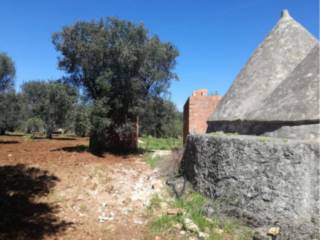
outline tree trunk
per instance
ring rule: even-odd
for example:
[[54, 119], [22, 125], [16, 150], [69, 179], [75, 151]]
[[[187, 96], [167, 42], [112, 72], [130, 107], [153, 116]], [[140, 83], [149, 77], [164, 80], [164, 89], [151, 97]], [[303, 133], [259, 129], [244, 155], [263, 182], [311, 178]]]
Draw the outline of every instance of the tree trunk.
[[46, 135], [46, 136], [48, 139], [52, 139], [52, 131], [53, 133], [52, 129], [48, 129]]
[[0, 129], [0, 135], [5, 135], [5, 129]]

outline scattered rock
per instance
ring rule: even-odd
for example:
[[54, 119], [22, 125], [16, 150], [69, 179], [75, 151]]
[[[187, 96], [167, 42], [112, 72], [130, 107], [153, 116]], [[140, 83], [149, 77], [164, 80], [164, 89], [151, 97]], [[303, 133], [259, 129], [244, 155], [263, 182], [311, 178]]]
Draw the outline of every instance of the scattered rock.
[[279, 235], [280, 231], [280, 227], [272, 227], [268, 230], [267, 235], [275, 237], [275, 236]]
[[184, 177], [173, 177], [175, 178], [171, 178], [166, 181], [166, 184], [171, 187], [171, 188], [173, 192], [176, 196], [178, 198], [180, 198], [183, 194], [185, 190], [186, 186], [186, 181]]
[[193, 236], [189, 237], [189, 240], [198, 240], [198, 238]]
[[185, 230], [192, 232], [197, 233], [199, 232], [199, 228], [191, 219], [187, 218], [185, 218], [183, 222], [183, 223]]
[[199, 238], [202, 239], [208, 239], [209, 238], [209, 234], [203, 232], [199, 232], [198, 235]]
[[256, 231], [253, 236], [252, 240], [269, 240], [269, 238], [268, 237], [263, 235], [259, 232]]
[[140, 225], [144, 224], [144, 221], [140, 219], [134, 219], [133, 221], [135, 224]]
[[179, 223], [178, 223], [174, 225], [174, 229], [175, 228], [179, 230], [181, 230], [183, 227], [183, 225]]
[[169, 156], [171, 154], [171, 150], [155, 150], [152, 154], [152, 156], [151, 154], [152, 158], [159, 157]]
[[213, 231], [216, 233], [221, 235], [221, 233], [222, 235], [224, 231], [223, 230], [223, 229], [218, 228], [214, 228]]
[[167, 215], [175, 216], [180, 215], [183, 213], [183, 210], [178, 208], [173, 208], [175, 209], [167, 209]]
[[98, 217], [98, 219], [100, 223], [104, 223], [106, 221], [112, 221], [114, 218], [114, 213], [111, 212], [108, 216], [103, 213]]
[[154, 240], [161, 240], [161, 237], [159, 236], [155, 236]]
[[167, 209], [168, 208], [168, 204], [165, 202], [160, 202], [160, 208], [163, 209]]
[[185, 235], [187, 233], [183, 230], [181, 231], [180, 232], [181, 235]]
[[215, 211], [213, 206], [212, 203], [209, 202], [205, 204], [202, 207], [202, 212], [206, 217], [211, 218], [214, 216]]

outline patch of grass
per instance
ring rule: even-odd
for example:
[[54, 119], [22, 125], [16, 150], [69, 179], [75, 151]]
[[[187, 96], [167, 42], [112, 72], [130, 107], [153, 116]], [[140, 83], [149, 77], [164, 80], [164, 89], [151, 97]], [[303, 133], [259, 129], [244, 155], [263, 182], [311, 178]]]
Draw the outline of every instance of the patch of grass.
[[270, 141], [272, 139], [270, 137], [262, 136], [258, 136], [258, 140], [261, 142], [265, 143]]
[[165, 215], [161, 216], [154, 221], [153, 222], [151, 226], [151, 229], [153, 233], [161, 233], [165, 232], [171, 228], [175, 223], [179, 222], [179, 216], [170, 216]]
[[161, 202], [163, 201], [158, 194], [154, 194], [156, 195], [153, 195], [150, 201], [150, 203], [148, 207], [150, 209], [159, 209], [161, 206]]
[[[179, 230], [173, 227], [178, 224], [183, 224], [185, 218], [191, 219], [199, 228], [201, 232], [205, 232], [209, 235], [208, 239], [213, 240], [233, 239], [240, 240], [247, 240], [252, 238], [253, 230], [244, 225], [239, 221], [235, 219], [219, 216], [217, 215], [211, 218], [207, 218], [203, 213], [202, 206], [209, 201], [207, 198], [200, 194], [195, 192], [183, 195], [182, 198], [172, 201], [166, 202], [170, 208], [179, 208], [183, 210], [184, 214], [175, 216], [162, 215], [154, 216], [150, 225], [151, 232], [165, 236], [169, 239], [170, 237], [180, 235]], [[163, 200], [158, 196], [154, 196], [150, 204], [151, 211], [154, 209], [159, 209]], [[192, 233], [188, 233], [186, 234], [192, 235]], [[153, 212], [156, 213], [156, 210]]]
[[150, 165], [151, 168], [155, 168], [156, 167], [159, 160], [161, 159], [160, 156], [156, 155], [157, 156], [152, 156], [152, 154], [145, 154], [144, 157], [145, 162], [149, 165]]
[[174, 138], [157, 138], [150, 136], [144, 136], [138, 140], [142, 141], [139, 144], [139, 148], [140, 148], [146, 151], [159, 150], [169, 150], [182, 147], [182, 139]]

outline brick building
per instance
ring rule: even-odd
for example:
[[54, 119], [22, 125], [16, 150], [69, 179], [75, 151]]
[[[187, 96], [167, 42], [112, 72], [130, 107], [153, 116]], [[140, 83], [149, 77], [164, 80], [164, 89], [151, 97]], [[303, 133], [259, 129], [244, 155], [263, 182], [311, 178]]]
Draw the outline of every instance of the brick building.
[[201, 89], [193, 92], [191, 97], [189, 97], [184, 106], [183, 117], [184, 115], [183, 137], [184, 143], [188, 134], [201, 134], [206, 133], [208, 125], [207, 126], [207, 121], [209, 117], [214, 111], [217, 105], [222, 97], [220, 96], [208, 96], [208, 89]]

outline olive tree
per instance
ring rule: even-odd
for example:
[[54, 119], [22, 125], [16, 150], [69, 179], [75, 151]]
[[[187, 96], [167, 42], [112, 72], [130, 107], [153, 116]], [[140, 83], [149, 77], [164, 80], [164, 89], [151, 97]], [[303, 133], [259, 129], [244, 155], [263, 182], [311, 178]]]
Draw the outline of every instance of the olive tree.
[[53, 131], [57, 128], [63, 128], [66, 126], [72, 112], [73, 107], [76, 103], [77, 97], [77, 93], [74, 88], [58, 82], [56, 81], [49, 82], [43, 81], [30, 81], [22, 84], [22, 93], [26, 110], [24, 111], [28, 113], [28, 118], [35, 118], [40, 119], [43, 121], [46, 134], [48, 138], [52, 138]]
[[0, 53], [0, 135], [4, 135], [7, 130], [14, 130], [18, 123], [19, 105], [19, 100], [14, 91], [14, 86], [15, 70], [15, 66], [11, 58], [7, 55], [3, 53]]
[[6, 91], [12, 90], [14, 85], [14, 81], [16, 70], [15, 71], [15, 66], [12, 60], [9, 56], [4, 53], [0, 53], [0, 93], [2, 93]]
[[142, 24], [136, 24], [114, 18], [109, 18], [105, 20], [86, 22], [81, 21], [63, 28], [61, 32], [53, 34], [53, 43], [61, 55], [58, 66], [67, 73], [66, 80], [80, 87], [93, 102], [93, 109], [91, 115], [90, 149], [95, 152], [100, 152], [117, 146], [123, 149], [127, 148], [125, 139], [133, 130], [133, 125], [139, 116], [144, 114], [149, 96], [160, 96], [167, 91], [172, 79], [177, 79], [177, 75], [173, 71], [179, 51], [169, 42], [162, 42], [158, 36], [150, 34]]

